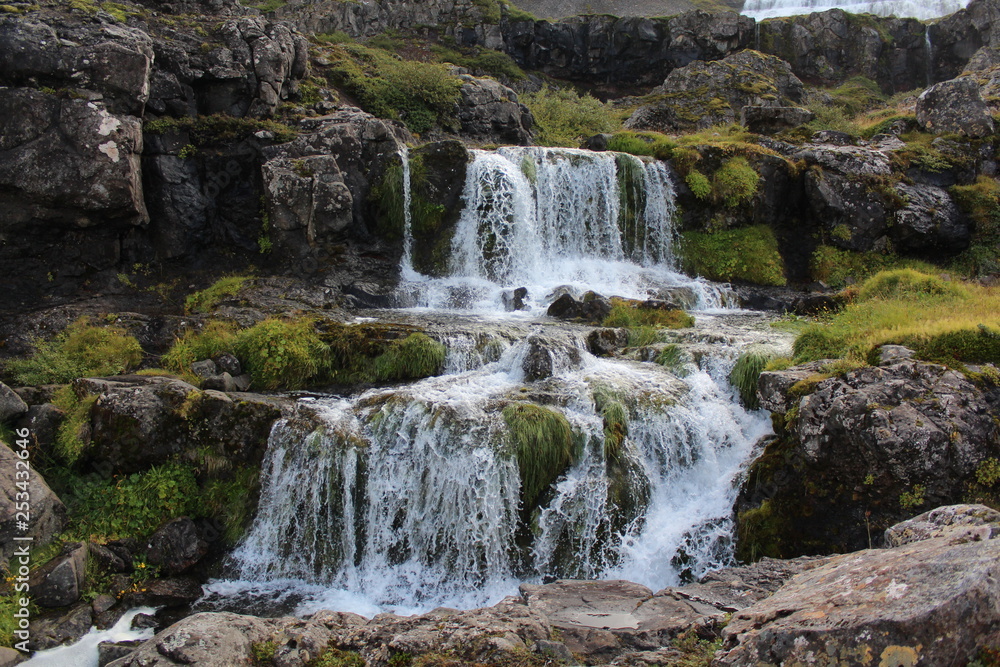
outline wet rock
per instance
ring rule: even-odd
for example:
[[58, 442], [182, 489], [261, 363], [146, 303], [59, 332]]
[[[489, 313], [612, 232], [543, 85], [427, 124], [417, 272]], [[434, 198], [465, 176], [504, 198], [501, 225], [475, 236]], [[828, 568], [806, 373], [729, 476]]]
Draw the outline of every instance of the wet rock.
[[411, 179], [411, 189], [416, 201], [426, 201], [434, 213], [417, 211], [412, 230], [412, 259], [414, 268], [424, 274], [439, 277], [447, 274], [454, 232], [463, 206], [462, 197], [467, 167], [472, 158], [471, 154], [460, 141], [443, 141], [433, 143], [413, 149], [410, 160], [418, 162], [423, 166], [422, 173]]
[[925, 90], [917, 99], [916, 114], [918, 124], [926, 131], [939, 134], [954, 133], [974, 138], [991, 135], [994, 130], [994, 122], [989, 109], [982, 98], [978, 82], [972, 77], [963, 77], [936, 84]]
[[902, 183], [896, 185], [896, 191], [907, 203], [895, 212], [890, 236], [899, 251], [920, 253], [937, 252], [951, 254], [959, 252], [967, 248], [971, 237], [970, 223], [955, 204], [947, 190], [929, 185], [909, 185]]
[[923, 540], [933, 539], [947, 535], [954, 536], [963, 534], [970, 540], [988, 540], [1000, 537], [1000, 512], [984, 505], [972, 504], [965, 504], [940, 507], [899, 523], [887, 529], [884, 534], [883, 540], [886, 547], [896, 547]]
[[627, 329], [619, 328], [600, 328], [592, 331], [587, 337], [587, 342], [588, 350], [596, 356], [611, 356], [620, 349], [627, 346], [628, 342], [628, 333]]
[[502, 294], [502, 298], [505, 308], [508, 312], [513, 311], [525, 310], [528, 307], [525, 301], [528, 295], [527, 289], [523, 287], [515, 289], [511, 292], [506, 291]]
[[840, 376], [826, 377], [821, 361], [802, 367], [762, 373], [758, 387], [763, 405], [774, 412], [779, 434], [752, 465], [737, 502], [739, 525], [738, 552], [745, 557], [756, 548], [758, 554], [787, 557], [808, 553], [844, 552], [870, 545], [885, 529], [924, 507], [961, 502], [979, 464], [994, 455], [1000, 428], [993, 419], [996, 396], [977, 387], [959, 373], [946, 367], [897, 356], [877, 367], [863, 367]]
[[0, 423], [6, 423], [11, 422], [28, 412], [28, 405], [22, 400], [20, 396], [0, 381]]
[[98, 646], [98, 667], [105, 667], [114, 661], [128, 656], [138, 648], [143, 642], [140, 640], [132, 640], [121, 642], [101, 642]]
[[740, 122], [751, 132], [762, 134], [775, 134], [784, 130], [794, 128], [809, 122], [814, 118], [814, 114], [806, 108], [788, 106], [746, 106], [741, 109]]
[[933, 68], [933, 81], [941, 81], [948, 80], [958, 76], [971, 64], [970, 59], [983, 48], [995, 48], [1000, 45], [1000, 4], [994, 0], [973, 0], [963, 9], [930, 24], [928, 28], [932, 49], [930, 55]]
[[62, 607], [77, 602], [83, 589], [88, 551], [86, 543], [71, 543], [64, 546], [61, 554], [34, 572], [32, 574], [30, 583], [33, 600], [42, 607]]
[[149, 539], [146, 548], [146, 554], [150, 563], [161, 567], [163, 571], [170, 575], [179, 574], [189, 569], [208, 553], [208, 544], [201, 536], [193, 520], [183, 517], [171, 521], [159, 528]]
[[200, 388], [204, 390], [213, 390], [223, 392], [235, 392], [242, 391], [249, 387], [249, 381], [245, 384], [240, 383], [228, 373], [223, 373], [220, 375], [215, 375], [207, 378], [200, 383]]
[[111, 595], [101, 594], [94, 599], [91, 604], [92, 610], [95, 616], [103, 614], [112, 608], [117, 603], [117, 599]]
[[29, 468], [29, 479], [31, 494], [31, 519], [27, 532], [18, 528], [17, 503], [17, 494], [22, 492], [17, 483], [25, 481], [18, 478], [17, 472], [24, 469], [24, 462], [12, 449], [0, 442], [0, 557], [4, 562], [8, 561], [20, 544], [13, 539], [17, 536], [29, 536], [33, 538], [33, 546], [38, 547], [49, 543], [54, 536], [62, 532], [66, 524], [66, 508], [60, 500], [49, 488], [44, 479], [33, 468]]
[[610, 301], [606, 298], [593, 292], [586, 292], [579, 301], [568, 293], [564, 293], [557, 299], [551, 303], [547, 311], [548, 316], [566, 320], [579, 320], [594, 324], [599, 324], [611, 313], [612, 307]]
[[[748, 50], [727, 57], [719, 61], [705, 62], [697, 61], [671, 72], [659, 87], [652, 91], [658, 101], [637, 109], [625, 123], [626, 128], [667, 132], [685, 129], [702, 128], [721, 123], [733, 123], [739, 120], [744, 107], [784, 107], [802, 100], [804, 91], [802, 83], [792, 72], [788, 64], [775, 57]], [[763, 112], [750, 112], [753, 117], [761, 116]]]
[[203, 595], [200, 583], [195, 578], [181, 576], [158, 579], [150, 579], [142, 583], [138, 590], [129, 594], [133, 606], [164, 606], [168, 607], [185, 605], [195, 601]]
[[72, 643], [84, 635], [90, 630], [92, 623], [92, 612], [89, 604], [83, 603], [73, 607], [67, 611], [54, 612], [32, 619], [29, 629], [30, 631], [29, 648], [33, 650], [42, 650]]
[[227, 373], [234, 377], [241, 375], [243, 371], [240, 361], [233, 355], [229, 353], [224, 353], [217, 356], [213, 359], [217, 366], [219, 371]]
[[130, 553], [123, 553], [120, 551], [113, 550], [107, 546], [97, 543], [89, 543], [89, 555], [102, 570], [117, 573], [127, 573], [132, 571], [132, 558]]
[[832, 558], [825, 564], [798, 575], [771, 597], [735, 614], [723, 633], [725, 645], [712, 664], [716, 667], [806, 663], [818, 654], [843, 664], [863, 664], [867, 662], [900, 665], [964, 663], [975, 658], [981, 647], [993, 643], [1000, 618], [1000, 539], [970, 540], [959, 532], [884, 550], [867, 550]]
[[131, 625], [131, 630], [137, 630], [153, 628], [157, 627], [158, 622], [154, 615], [140, 613], [135, 615], [132, 620]]
[[462, 135], [474, 140], [502, 144], [528, 145], [531, 141], [531, 129], [535, 121], [527, 107], [518, 102], [517, 94], [511, 89], [490, 78], [476, 78], [466, 74], [459, 77], [463, 81], [460, 91], [461, 97], [456, 109], [456, 116], [460, 124]]
[[554, 354], [547, 342], [538, 337], [530, 336], [527, 342], [529, 348], [522, 363], [525, 382], [533, 382], [551, 377], [555, 366]]

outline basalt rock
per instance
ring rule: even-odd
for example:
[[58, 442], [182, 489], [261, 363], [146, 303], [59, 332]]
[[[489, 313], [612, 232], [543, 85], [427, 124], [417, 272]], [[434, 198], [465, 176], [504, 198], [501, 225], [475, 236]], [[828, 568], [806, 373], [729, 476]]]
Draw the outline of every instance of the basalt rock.
[[907, 204], [895, 212], [890, 232], [895, 248], [903, 252], [912, 253], [954, 254], [963, 250], [968, 246], [971, 235], [970, 224], [945, 189], [928, 185], [908, 185], [900, 182], [895, 189]]
[[460, 75], [463, 82], [460, 90], [461, 98], [457, 105], [456, 115], [461, 127], [461, 135], [475, 141], [500, 144], [528, 145], [531, 141], [531, 129], [535, 121], [527, 107], [518, 102], [517, 94], [511, 89], [492, 79]]
[[978, 82], [973, 77], [962, 77], [956, 79], [939, 83], [925, 90], [917, 99], [916, 112], [917, 121], [924, 130], [938, 134], [953, 133], [975, 138], [991, 135], [994, 130], [994, 123], [990, 111], [983, 100]]
[[[0, 556], [5, 562], [9, 560], [19, 545], [13, 538], [21, 536], [29, 536], [33, 538], [33, 546], [41, 546], [48, 543], [56, 535], [62, 532], [66, 524], [66, 508], [59, 498], [51, 491], [43, 478], [8, 446], [0, 440]], [[24, 489], [18, 487], [18, 482], [24, 483], [23, 474], [19, 477], [18, 473], [27, 470], [31, 498], [29, 527], [26, 531], [19, 528], [18, 503], [18, 493], [22, 493]], [[14, 442], [10, 444], [20, 450]]]
[[208, 553], [208, 544], [201, 536], [194, 521], [185, 516], [171, 521], [159, 528], [148, 540], [146, 547], [146, 554], [149, 562], [160, 567], [168, 574], [173, 575], [182, 573], [189, 569]]
[[702, 128], [717, 124], [738, 122], [744, 107], [782, 107], [802, 101], [804, 89], [800, 80], [792, 73], [788, 64], [775, 57], [748, 50], [716, 61], [692, 63], [671, 72], [659, 87], [652, 91], [655, 102], [637, 109], [625, 124], [627, 128], [668, 132], [684, 129]]
[[1000, 442], [1000, 430], [995, 421], [998, 393], [981, 390], [959, 373], [939, 365], [917, 361], [906, 354], [886, 354], [879, 366], [860, 368], [839, 377], [822, 375], [824, 362], [761, 374], [759, 386], [762, 405], [773, 412], [780, 431], [752, 465], [736, 504], [739, 526], [738, 551], [745, 558], [754, 554], [786, 557], [811, 553], [843, 552], [867, 546], [887, 527], [909, 516], [914, 508], [960, 502], [982, 461], [995, 456]]
[[929, 56], [932, 62], [934, 81], [945, 81], [959, 76], [966, 68], [971, 58], [983, 47], [990, 48], [1000, 47], [1000, 3], [995, 0], [972, 0], [967, 7], [928, 26], [931, 47]]
[[432, 143], [414, 149], [410, 154], [411, 164], [412, 263], [416, 270], [430, 276], [446, 276], [456, 226], [462, 209], [462, 197], [467, 167], [471, 159], [471, 154], [461, 142], [452, 140]]
[[823, 12], [759, 22], [757, 48], [762, 52], [774, 55], [789, 63], [794, 73], [805, 82], [816, 85], [833, 85], [853, 76], [862, 76], [874, 80], [886, 92], [911, 90], [926, 85], [928, 62], [924, 25], [915, 19], [902, 19], [850, 14], [839, 8]]

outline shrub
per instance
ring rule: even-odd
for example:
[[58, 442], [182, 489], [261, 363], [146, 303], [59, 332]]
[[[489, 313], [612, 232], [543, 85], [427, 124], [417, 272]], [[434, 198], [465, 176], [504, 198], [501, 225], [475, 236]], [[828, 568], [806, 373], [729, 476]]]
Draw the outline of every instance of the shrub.
[[715, 198], [727, 207], [734, 208], [749, 202], [757, 192], [760, 177], [743, 156], [738, 156], [730, 159], [723, 163], [713, 176], [712, 183], [712, 191]]
[[928, 275], [912, 269], [898, 269], [881, 272], [864, 282], [859, 289], [857, 297], [858, 302], [874, 299], [915, 299], [927, 297], [946, 297], [964, 299], [970, 298], [968, 290], [957, 281], [946, 281], [937, 276]]
[[658, 159], [666, 159], [670, 157], [675, 144], [665, 135], [654, 132], [640, 132], [624, 131], [614, 134], [608, 142], [608, 150], [626, 153], [639, 156], [652, 156]]
[[588, 94], [580, 96], [574, 90], [545, 87], [537, 92], [524, 94], [519, 98], [530, 110], [534, 118], [537, 130], [535, 144], [543, 146], [563, 146], [576, 147], [586, 138], [597, 134], [615, 131], [620, 123], [611, 108]]
[[190, 367], [194, 362], [212, 358], [219, 354], [227, 352], [234, 353], [236, 338], [236, 330], [234, 325], [220, 320], [213, 320], [206, 323], [202, 330], [196, 331], [192, 330], [186, 331], [180, 339], [176, 340], [170, 349], [161, 359], [161, 364], [168, 370], [183, 376], [191, 378]]
[[761, 226], [719, 231], [714, 233], [698, 232], [683, 232], [680, 250], [681, 263], [685, 271], [714, 280], [725, 281], [738, 280], [756, 284], [782, 286], [786, 284], [783, 260], [778, 250], [777, 241], [769, 227]]
[[142, 360], [142, 350], [137, 340], [118, 327], [113, 326], [103, 327], [91, 325], [88, 318], [82, 317], [71, 324], [51, 341], [35, 341], [36, 352], [29, 357], [6, 361], [5, 370], [18, 385], [60, 384], [80, 377], [116, 375], [134, 369]]
[[571, 464], [573, 457], [572, 429], [565, 416], [550, 409], [527, 403], [517, 403], [506, 406], [502, 412], [514, 450], [521, 478], [522, 508], [529, 509], [533, 507], [541, 495], [563, 472]]
[[219, 303], [225, 299], [236, 295], [250, 277], [236, 275], [221, 278], [206, 289], [192, 293], [185, 299], [185, 310], [186, 314], [201, 313], [208, 313], [215, 309]]
[[712, 192], [712, 186], [708, 178], [698, 170], [692, 168], [685, 177], [685, 183], [696, 198], [703, 200], [708, 198]]
[[236, 336], [233, 350], [258, 388], [272, 390], [304, 387], [326, 367], [329, 357], [329, 348], [320, 338], [312, 320], [304, 319], [292, 321], [273, 318], [269, 318], [248, 329], [240, 331]]

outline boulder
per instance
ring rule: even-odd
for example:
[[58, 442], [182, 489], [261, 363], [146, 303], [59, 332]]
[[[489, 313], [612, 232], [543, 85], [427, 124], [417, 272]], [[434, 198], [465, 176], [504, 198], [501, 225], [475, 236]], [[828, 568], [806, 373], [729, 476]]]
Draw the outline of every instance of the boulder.
[[1000, 623], [1000, 539], [976, 538], [954, 529], [937, 538], [913, 542], [888, 550], [867, 550], [832, 558], [826, 563], [796, 576], [772, 596], [735, 614], [723, 632], [724, 646], [713, 662], [713, 667], [749, 667], [764, 664], [834, 664], [929, 665], [964, 664], [975, 659], [981, 648], [994, 645]]
[[528, 108], [518, 102], [517, 94], [511, 89], [490, 78], [479, 78], [464, 74], [459, 77], [463, 81], [460, 91], [461, 97], [456, 106], [455, 114], [460, 124], [463, 137], [476, 141], [500, 144], [528, 145], [531, 141], [531, 131], [534, 120]]
[[41, 444], [45, 445], [54, 442], [59, 427], [66, 414], [50, 403], [45, 403], [38, 405], [31, 405], [23, 416], [17, 421], [16, 429], [28, 429], [28, 439], [35, 445]]
[[[50, 542], [53, 537], [62, 532], [66, 524], [66, 507], [54, 493], [50, 490], [45, 481], [33, 468], [28, 468], [23, 460], [5, 444], [0, 441], [0, 559], [7, 563], [19, 545], [14, 537], [29, 536], [33, 538], [32, 545], [37, 548]], [[17, 513], [18, 493], [23, 493], [23, 470], [28, 470], [28, 479], [31, 496], [30, 521], [26, 531], [19, 526]], [[10, 443], [20, 451], [22, 450], [16, 443]]]
[[562, 294], [559, 298], [552, 302], [547, 310], [548, 316], [566, 320], [579, 320], [594, 324], [599, 324], [611, 313], [612, 307], [611, 302], [606, 298], [591, 291], [584, 294], [580, 301], [568, 293]]
[[855, 15], [838, 9], [758, 22], [757, 48], [761, 51], [778, 57], [789, 63], [794, 73], [808, 84], [828, 86], [838, 84], [853, 76], [862, 76], [875, 81], [884, 92], [906, 91], [927, 85], [929, 64], [924, 25], [918, 20]]
[[28, 412], [28, 405], [22, 400], [20, 396], [0, 381], [0, 424], [12, 422], [19, 417]]
[[125, 376], [112, 379], [80, 379], [74, 384], [79, 394], [99, 396], [91, 412], [91, 439], [89, 455], [96, 460], [110, 462], [115, 472], [129, 474], [166, 462], [186, 451], [197, 451], [209, 443], [216, 455], [224, 457], [232, 466], [258, 465], [262, 458], [273, 422], [281, 416], [283, 407], [291, 405], [291, 400], [243, 393], [228, 394], [213, 390], [201, 391], [180, 380], [162, 377]]
[[994, 122], [990, 111], [981, 95], [979, 83], [972, 77], [962, 77], [936, 84], [925, 90], [917, 99], [916, 114], [918, 124], [926, 131], [939, 134], [954, 133], [973, 138], [986, 137], [994, 132]]
[[14, 667], [26, 660], [25, 654], [15, 649], [8, 647], [0, 647], [0, 667]]
[[751, 132], [762, 134], [775, 134], [783, 130], [794, 128], [809, 122], [815, 117], [812, 111], [799, 107], [771, 106], [746, 106], [741, 109], [740, 122]]
[[90, 630], [92, 623], [92, 612], [89, 604], [82, 603], [72, 607], [68, 610], [52, 612], [32, 619], [29, 628], [30, 636], [28, 647], [33, 650], [43, 650], [63, 645], [74, 643]]
[[895, 187], [896, 192], [906, 201], [905, 206], [895, 211], [889, 234], [896, 249], [905, 253], [955, 254], [968, 247], [971, 236], [970, 222], [962, 213], [946, 189], [929, 185], [899, 183]]
[[891, 353], [877, 367], [864, 367], [833, 378], [822, 373], [822, 363], [762, 373], [758, 386], [763, 405], [774, 412], [779, 433], [750, 466], [748, 477], [737, 498], [738, 552], [742, 557], [765, 555], [787, 557], [807, 553], [845, 552], [871, 545], [887, 527], [911, 515], [915, 509], [961, 501], [982, 462], [996, 455], [1000, 429], [993, 417], [995, 396], [974, 385], [958, 371]]
[[883, 538], [886, 547], [896, 547], [923, 540], [938, 538], [946, 534], [955, 535], [963, 533], [971, 540], [986, 540], [1000, 537], [1000, 511], [978, 504], [964, 504], [939, 507], [892, 526], [885, 531]]
[[147, 540], [146, 553], [149, 563], [160, 567], [168, 575], [180, 574], [189, 569], [208, 553], [209, 545], [201, 536], [194, 521], [186, 517], [172, 520], [161, 527]]
[[98, 644], [98, 667], [105, 667], [114, 661], [128, 656], [142, 644], [142, 640], [129, 640], [120, 642], [105, 641]]
[[145, 580], [137, 590], [129, 591], [127, 595], [129, 600], [133, 606], [173, 607], [187, 605], [202, 597], [203, 593], [201, 585], [197, 580], [191, 577], [180, 576]]
[[958, 76], [969, 67], [971, 58], [984, 48], [994, 49], [1000, 46], [1000, 3], [995, 0], [972, 0], [965, 8], [928, 25], [930, 49], [929, 58], [932, 64], [933, 74], [932, 81], [945, 81]]
[[473, 156], [461, 141], [442, 141], [423, 145], [410, 152], [411, 167], [415, 165], [416, 169], [411, 168], [411, 196], [418, 205], [412, 208], [412, 261], [414, 269], [426, 275], [439, 277], [447, 274], [452, 244], [456, 226], [463, 207], [462, 198], [466, 177], [466, 170]]
[[32, 599], [39, 605], [45, 607], [64, 607], [77, 601], [80, 597], [85, 581], [88, 552], [87, 543], [69, 543], [63, 547], [61, 554], [33, 572], [30, 581]]
[[775, 57], [747, 50], [716, 61], [704, 62], [698, 61], [672, 71], [658, 88], [651, 92], [657, 101], [638, 108], [625, 123], [625, 127], [638, 130], [652, 130], [666, 132], [707, 127], [717, 124], [738, 122], [744, 107], [784, 107], [802, 100], [804, 92], [802, 82], [792, 73], [788, 64]]

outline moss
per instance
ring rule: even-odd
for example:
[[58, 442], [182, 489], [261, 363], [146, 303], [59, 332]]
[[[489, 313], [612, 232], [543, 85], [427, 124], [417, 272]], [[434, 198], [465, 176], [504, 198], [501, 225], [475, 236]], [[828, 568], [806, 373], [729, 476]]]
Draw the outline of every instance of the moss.
[[960, 209], [970, 217], [974, 224], [974, 229], [970, 247], [955, 259], [954, 265], [969, 275], [978, 276], [1000, 273], [1000, 183], [988, 176], [979, 176], [973, 184], [962, 186], [953, 186], [949, 191]]
[[506, 406], [502, 412], [518, 465], [521, 481], [522, 507], [526, 509], [534, 507], [545, 490], [563, 473], [573, 460], [573, 447], [572, 430], [565, 416], [550, 409], [527, 403], [517, 403]]
[[672, 154], [675, 144], [667, 135], [655, 132], [644, 132], [622, 131], [614, 134], [608, 142], [608, 150], [626, 153], [638, 156], [651, 156], [660, 159], [668, 159]]
[[945, 281], [938, 276], [925, 274], [912, 269], [898, 269], [881, 272], [864, 283], [858, 291], [857, 298], [859, 302], [875, 299], [911, 299], [929, 297], [944, 297], [958, 299], [970, 299], [970, 292], [957, 281]]
[[758, 507], [739, 512], [737, 516], [738, 532], [736, 557], [742, 562], [754, 562], [763, 557], [781, 558], [783, 551], [783, 537], [787, 528], [787, 520], [775, 511], [771, 500], [764, 500]]
[[685, 183], [695, 197], [701, 200], [708, 199], [712, 193], [712, 186], [707, 176], [695, 169], [691, 169], [685, 177]]
[[82, 398], [78, 397], [71, 385], [66, 385], [57, 391], [53, 399], [53, 404], [65, 413], [63, 420], [60, 424], [56, 434], [54, 445], [54, 454], [65, 464], [71, 466], [77, 462], [86, 450], [89, 443], [89, 438], [91, 418], [91, 411], [99, 396], [86, 396]]
[[810, 273], [813, 279], [823, 282], [834, 288], [842, 288], [850, 282], [862, 281], [882, 271], [903, 268], [910, 268], [925, 272], [935, 272], [937, 268], [923, 261], [900, 257], [896, 255], [876, 252], [857, 252], [841, 249], [826, 245], [819, 245], [813, 253], [810, 263]]
[[715, 199], [726, 207], [735, 208], [746, 204], [756, 195], [760, 177], [744, 157], [738, 156], [725, 161], [713, 175], [712, 182], [712, 192]]
[[376, 227], [383, 238], [390, 241], [396, 241], [403, 238], [405, 229], [405, 205], [403, 165], [395, 161], [387, 167], [382, 176], [372, 188], [369, 195], [369, 201], [374, 203], [376, 210]]
[[773, 233], [767, 225], [750, 227], [709, 233], [692, 231], [683, 233], [680, 251], [682, 265], [685, 271], [720, 281], [742, 281], [756, 284], [785, 286], [784, 265]]
[[185, 299], [185, 313], [189, 314], [210, 312], [216, 308], [220, 302], [229, 297], [235, 296], [250, 277], [246, 276], [235, 275], [221, 278], [206, 289], [193, 293]]
[[234, 342], [234, 351], [257, 388], [272, 390], [287, 388], [300, 388], [306, 386], [317, 377], [328, 362], [330, 348], [321, 340], [312, 320], [287, 320], [275, 318], [269, 318], [249, 328], [239, 332]]
[[628, 328], [653, 327], [676, 329], [692, 327], [695, 319], [682, 310], [650, 308], [644, 307], [635, 302], [631, 302], [620, 299], [612, 299], [612, 309], [608, 316], [601, 322], [603, 327], [624, 327]]
[[760, 407], [757, 391], [757, 382], [761, 373], [773, 357], [773, 354], [761, 349], [750, 349], [739, 356], [729, 375], [729, 382], [738, 390], [743, 405], [750, 409], [756, 409]]
[[[259, 495], [259, 467], [249, 466], [240, 468], [208, 481], [200, 494], [200, 509], [209, 516], [221, 522], [223, 540], [230, 545], [236, 545], [243, 536], [253, 517]], [[206, 474], [212, 475], [213, 470], [205, 470]]]
[[103, 327], [92, 325], [87, 317], [81, 317], [50, 341], [36, 341], [34, 353], [30, 357], [7, 360], [4, 371], [19, 385], [33, 385], [65, 383], [80, 377], [116, 375], [132, 370], [139, 364], [142, 358], [142, 350], [137, 340], [118, 327], [114, 326]]
[[189, 133], [192, 144], [196, 147], [233, 143], [248, 139], [256, 133], [262, 131], [272, 132], [277, 143], [289, 142], [299, 134], [296, 129], [276, 121], [264, 119], [238, 118], [223, 114], [177, 118], [165, 117], [146, 121], [143, 127], [144, 131], [154, 134], [161, 134], [173, 131], [184, 131]]
[[389, 380], [416, 379], [426, 377], [440, 373], [444, 365], [446, 353], [445, 346], [421, 333], [412, 333], [401, 341], [392, 343], [387, 351], [374, 360], [374, 374], [376, 379], [384, 381]]
[[827, 327], [821, 324], [815, 324], [803, 331], [796, 339], [793, 344], [793, 351], [797, 362], [802, 363], [813, 360], [822, 359], [837, 359], [846, 354], [848, 349], [847, 343], [839, 332], [832, 331]]

